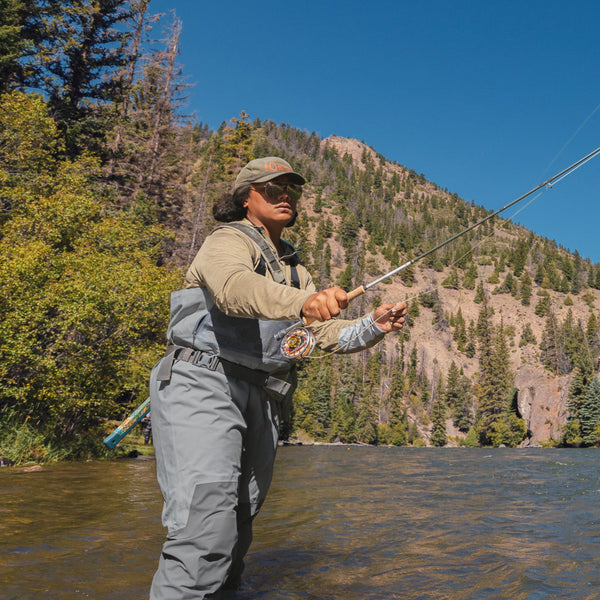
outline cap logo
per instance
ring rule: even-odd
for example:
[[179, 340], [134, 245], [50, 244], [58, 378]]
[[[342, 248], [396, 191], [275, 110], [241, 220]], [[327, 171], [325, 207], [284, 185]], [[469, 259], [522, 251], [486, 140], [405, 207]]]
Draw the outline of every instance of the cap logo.
[[284, 165], [281, 165], [275, 162], [270, 162], [264, 164], [265, 171], [270, 171], [274, 172], [281, 171], [290, 172], [291, 170], [290, 168]]

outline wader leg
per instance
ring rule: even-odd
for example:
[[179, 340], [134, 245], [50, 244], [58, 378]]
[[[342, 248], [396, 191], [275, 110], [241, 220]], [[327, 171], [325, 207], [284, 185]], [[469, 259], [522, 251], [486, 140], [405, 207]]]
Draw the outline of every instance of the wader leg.
[[164, 497], [163, 522], [168, 532], [150, 594], [151, 600], [183, 600], [222, 599], [221, 590], [238, 586], [243, 567], [243, 560], [252, 539], [252, 520], [263, 502], [270, 484], [277, 440], [278, 414], [272, 411], [275, 405], [262, 390], [242, 381], [177, 360], [173, 366], [170, 383], [156, 383], [156, 367], [150, 381], [152, 404], [153, 432], [159, 484]]
[[239, 489], [239, 502], [237, 510], [237, 519], [238, 541], [236, 546], [230, 574], [224, 589], [234, 589], [238, 587], [244, 567], [244, 558], [251, 544], [253, 536], [252, 526], [254, 518], [258, 513], [265, 500], [272, 478], [280, 425], [279, 402], [271, 398], [268, 394], [256, 387], [250, 386], [251, 394], [245, 415], [247, 426], [242, 463], [242, 470]]

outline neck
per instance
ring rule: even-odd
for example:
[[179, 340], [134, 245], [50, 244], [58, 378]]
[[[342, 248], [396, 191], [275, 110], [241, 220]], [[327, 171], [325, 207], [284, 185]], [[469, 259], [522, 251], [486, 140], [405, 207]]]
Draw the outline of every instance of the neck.
[[247, 216], [247, 219], [255, 225], [264, 228], [275, 246], [279, 250], [280, 246], [281, 234], [286, 225], [273, 224], [267, 225], [261, 222], [257, 222], [252, 216]]

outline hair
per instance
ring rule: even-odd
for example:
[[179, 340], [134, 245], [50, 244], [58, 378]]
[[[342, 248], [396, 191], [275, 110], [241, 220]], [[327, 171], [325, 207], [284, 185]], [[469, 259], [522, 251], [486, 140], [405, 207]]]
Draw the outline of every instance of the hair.
[[[213, 206], [212, 213], [216, 221], [229, 223], [227, 222], [237, 221], [245, 218], [247, 210], [243, 203], [249, 198], [252, 184], [243, 184], [232, 193], [230, 192], [225, 193]], [[295, 224], [298, 214], [296, 211], [291, 219], [285, 226], [290, 227]]]
[[230, 222], [243, 219], [246, 215], [246, 207], [244, 207], [244, 203], [249, 197], [251, 189], [251, 184], [244, 184], [238, 188], [232, 193], [228, 192], [224, 194], [218, 202], [214, 204], [212, 212], [215, 219], [220, 222]]

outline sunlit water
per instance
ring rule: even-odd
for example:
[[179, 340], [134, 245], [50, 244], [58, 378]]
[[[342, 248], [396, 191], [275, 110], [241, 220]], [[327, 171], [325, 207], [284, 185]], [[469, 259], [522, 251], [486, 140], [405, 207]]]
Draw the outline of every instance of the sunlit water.
[[[255, 527], [255, 540], [248, 557], [244, 586], [237, 596], [240, 600], [389, 600], [540, 599], [593, 600], [600, 599], [600, 453], [595, 450], [554, 450], [331, 447], [281, 447], [272, 489]], [[90, 599], [146, 599], [164, 534], [160, 521], [161, 499], [155, 482], [154, 461], [134, 459], [108, 463], [60, 464], [38, 473], [22, 473], [0, 468], [0, 599]]]

